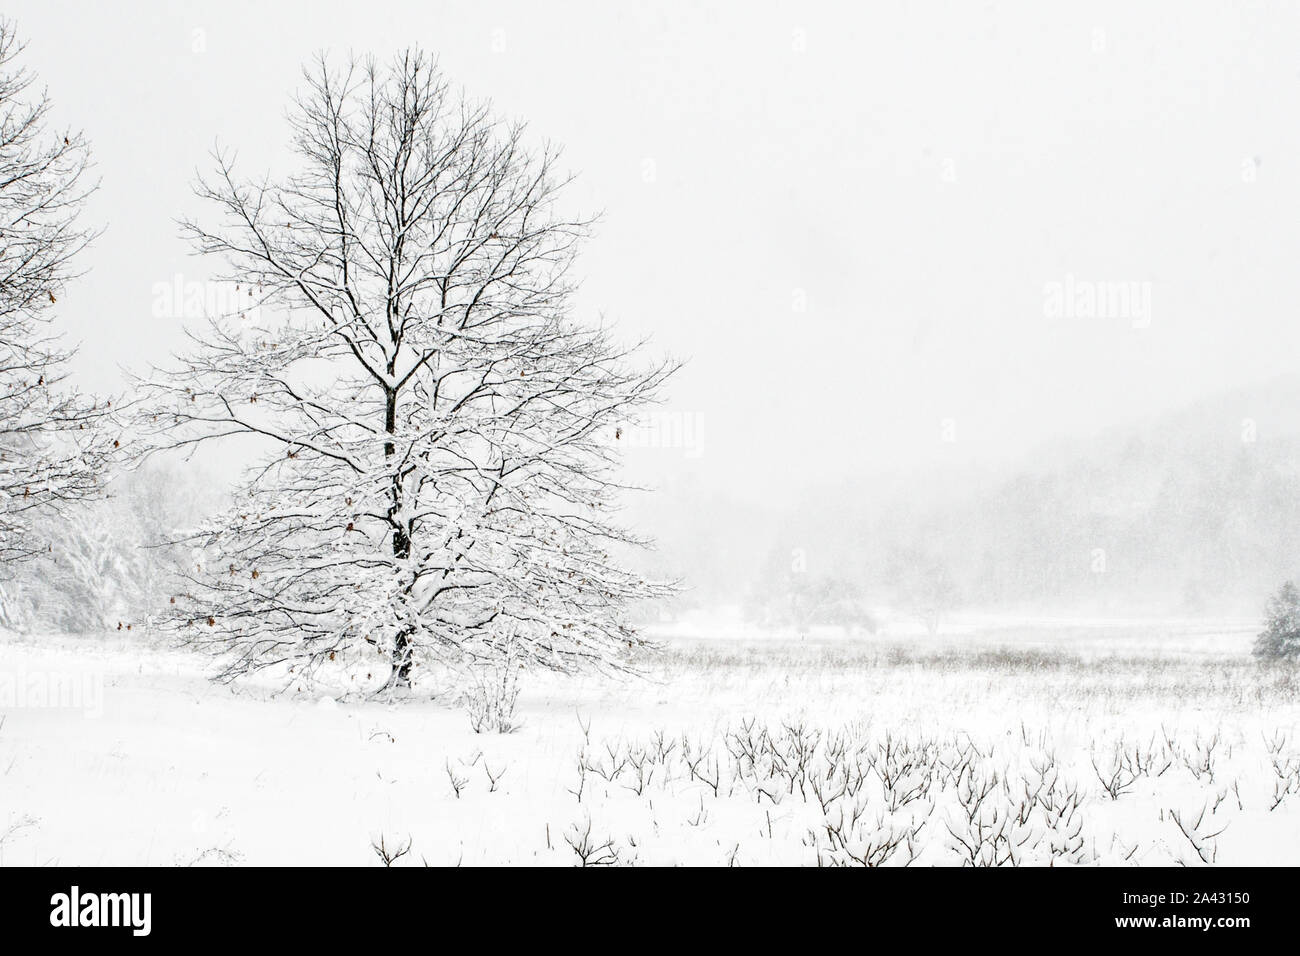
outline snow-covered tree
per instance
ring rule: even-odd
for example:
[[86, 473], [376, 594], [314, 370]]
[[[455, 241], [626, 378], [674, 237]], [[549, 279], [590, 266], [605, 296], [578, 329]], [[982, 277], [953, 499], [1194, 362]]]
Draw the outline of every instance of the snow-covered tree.
[[1300, 659], [1300, 591], [1293, 582], [1287, 580], [1270, 600], [1266, 613], [1266, 628], [1257, 637], [1253, 650], [1255, 656], [1263, 660]]
[[46, 551], [14, 566], [0, 583], [0, 626], [16, 631], [88, 633], [110, 630], [139, 631], [169, 606], [171, 578], [188, 560], [188, 549], [171, 544], [175, 528], [191, 517], [195, 503], [213, 496], [187, 473], [161, 463], [117, 476], [106, 485], [102, 496], [67, 509], [66, 513], [34, 516], [32, 520], [36, 533], [50, 544]]
[[73, 260], [93, 235], [77, 223], [91, 185], [86, 184], [89, 150], [79, 133], [51, 128], [47, 95], [34, 89], [34, 77], [18, 63], [23, 49], [10, 22], [0, 20], [0, 563], [9, 563], [49, 551], [52, 544], [41, 532], [51, 514], [71, 503], [94, 497], [100, 491], [106, 456], [112, 452], [104, 429], [98, 427], [108, 408], [65, 388], [70, 353], [52, 327], [54, 308], [72, 274]]
[[291, 114], [297, 172], [279, 181], [242, 179], [225, 153], [198, 191], [215, 209], [213, 220], [185, 224], [198, 251], [225, 261], [222, 279], [257, 291], [256, 316], [213, 316], [175, 366], [144, 377], [134, 418], [139, 452], [184, 448], [236, 435], [255, 439], [257, 459], [228, 511], [203, 526], [171, 621], [192, 643], [223, 654], [227, 678], [275, 664], [307, 677], [335, 658], [382, 657], [390, 686], [407, 685], [417, 663], [495, 660], [507, 645], [522, 663], [552, 668], [625, 667], [629, 650], [643, 643], [623, 613], [630, 602], [664, 590], [611, 560], [610, 550], [631, 538], [615, 519], [619, 424], [652, 399], [671, 365], [642, 366], [607, 331], [572, 317], [572, 266], [590, 223], [562, 213], [556, 199], [565, 183], [552, 148], [528, 149], [522, 126], [504, 123], [454, 91], [428, 56], [413, 50], [384, 65], [354, 61], [337, 70], [324, 58], [310, 69]]

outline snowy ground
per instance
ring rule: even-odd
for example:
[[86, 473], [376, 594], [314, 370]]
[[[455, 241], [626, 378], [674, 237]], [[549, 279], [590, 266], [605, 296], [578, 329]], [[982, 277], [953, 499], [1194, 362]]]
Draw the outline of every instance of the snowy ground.
[[1248, 657], [1252, 628], [1231, 624], [1038, 622], [1016, 628], [985, 621], [947, 636], [822, 634], [805, 640], [721, 628], [708, 639], [674, 628], [646, 679], [620, 683], [544, 677], [525, 678], [514, 734], [473, 733], [464, 707], [449, 697], [397, 705], [212, 685], [194, 656], [121, 638], [0, 637], [0, 864], [379, 864], [378, 843], [390, 854], [410, 846], [394, 865], [634, 863], [661, 864], [975, 863], [1300, 864], [1300, 681], [1294, 669], [1260, 668]]

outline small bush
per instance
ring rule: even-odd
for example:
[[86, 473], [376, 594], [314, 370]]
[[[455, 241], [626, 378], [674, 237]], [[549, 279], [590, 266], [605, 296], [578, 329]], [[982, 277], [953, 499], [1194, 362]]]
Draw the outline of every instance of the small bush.
[[1268, 604], [1266, 629], [1257, 636], [1253, 652], [1256, 657], [1262, 660], [1300, 659], [1300, 591], [1292, 581], [1286, 581]]
[[472, 675], [472, 684], [462, 698], [474, 733], [511, 733], [519, 729], [521, 722], [516, 720], [516, 709], [519, 692], [518, 676], [519, 666], [512, 648], [508, 647], [503, 660], [494, 666], [477, 669]]

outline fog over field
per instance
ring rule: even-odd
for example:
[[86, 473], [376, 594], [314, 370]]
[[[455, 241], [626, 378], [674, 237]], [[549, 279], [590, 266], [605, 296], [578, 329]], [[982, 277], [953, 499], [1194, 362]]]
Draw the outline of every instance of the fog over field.
[[[1265, 5], [987, 4], [187, 3], [118, 7], [16, 0], [0, 23], [0, 865], [1056, 865], [1297, 864], [1300, 843], [1300, 501], [1300, 219], [1298, 8]], [[317, 796], [296, 833], [272, 824]]]

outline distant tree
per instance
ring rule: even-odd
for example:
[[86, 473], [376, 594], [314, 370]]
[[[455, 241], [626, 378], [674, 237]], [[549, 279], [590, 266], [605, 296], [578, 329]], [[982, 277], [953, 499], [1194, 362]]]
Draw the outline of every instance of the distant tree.
[[947, 563], [942, 558], [916, 550], [906, 549], [895, 553], [892, 558], [890, 575], [893, 581], [898, 604], [922, 623], [930, 637], [937, 635], [944, 619], [958, 603], [959, 593], [955, 579]]
[[1189, 577], [1184, 581], [1182, 599], [1182, 609], [1186, 612], [1195, 614], [1204, 613], [1206, 606], [1205, 590], [1201, 579], [1197, 577]]
[[804, 567], [801, 561], [791, 562], [790, 549], [779, 546], [771, 551], [745, 603], [746, 619], [763, 627], [792, 628], [803, 635], [813, 626], [836, 626], [849, 630], [861, 628], [874, 633], [877, 624], [860, 586], [850, 578], [818, 572]]
[[631, 537], [616, 520], [620, 424], [654, 399], [671, 366], [639, 363], [603, 329], [572, 316], [573, 266], [589, 224], [563, 213], [557, 197], [567, 180], [552, 148], [529, 149], [521, 126], [498, 121], [485, 105], [464, 100], [425, 54], [414, 50], [382, 66], [371, 61], [314, 65], [290, 114], [297, 170], [285, 179], [243, 179], [224, 154], [198, 189], [213, 215], [185, 226], [197, 251], [225, 261], [225, 280], [260, 290], [258, 324], [216, 315], [176, 365], [141, 380], [133, 443], [142, 454], [243, 436], [259, 454], [230, 507], [193, 535], [194, 555], [168, 624], [193, 644], [224, 656], [226, 678], [281, 664], [303, 679], [334, 659], [376, 659], [389, 668], [387, 687], [409, 686], [417, 664], [497, 662], [507, 646], [521, 663], [556, 669], [623, 668], [643, 639], [625, 613], [632, 602], [664, 592], [610, 557]]
[[957, 603], [958, 593], [955, 581], [947, 565], [940, 563], [932, 566], [920, 583], [914, 594], [914, 609], [924, 624], [930, 637], [939, 633], [942, 622]]
[[120, 629], [138, 631], [169, 605], [171, 579], [188, 561], [188, 550], [169, 542], [177, 525], [186, 521], [205, 492], [174, 467], [153, 466], [115, 477], [100, 498], [78, 504], [66, 514], [52, 514], [33, 519], [33, 526], [50, 548], [29, 560], [11, 566], [0, 586], [0, 625], [19, 632], [89, 633]]
[[50, 552], [53, 543], [45, 533], [50, 515], [100, 493], [105, 461], [111, 451], [102, 422], [108, 407], [64, 388], [71, 351], [63, 347], [52, 325], [54, 307], [73, 273], [73, 260], [93, 236], [77, 222], [91, 187], [86, 181], [90, 152], [80, 133], [51, 128], [47, 95], [34, 89], [34, 77], [16, 62], [23, 50], [11, 22], [0, 20], [0, 565]]
[[1266, 628], [1257, 637], [1253, 651], [1254, 655], [1262, 660], [1300, 659], [1300, 591], [1293, 582], [1287, 580], [1270, 600], [1266, 613]]
[[813, 625], [836, 626], [848, 631], [858, 627], [874, 633], [877, 625], [859, 586], [849, 579], [834, 576], [805, 574], [796, 578], [789, 594], [790, 612], [794, 623], [800, 632], [807, 632]]

